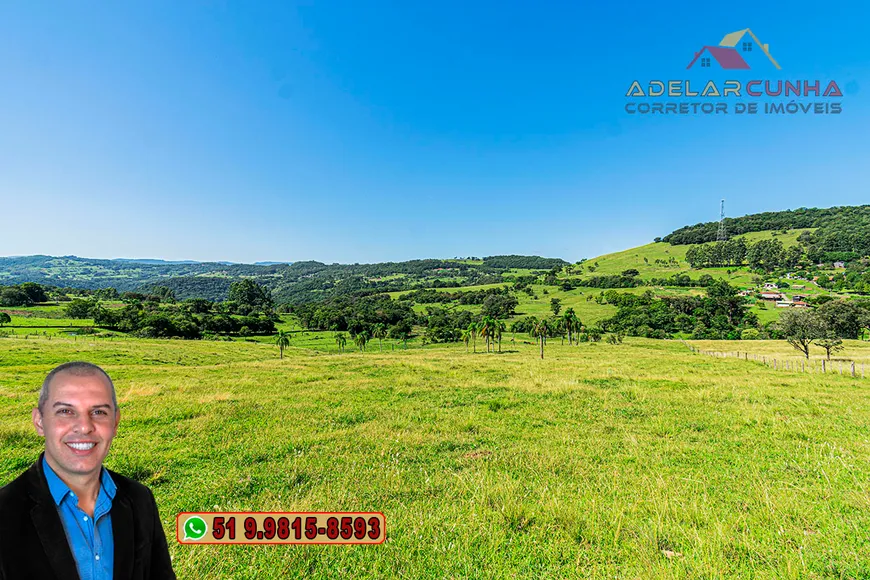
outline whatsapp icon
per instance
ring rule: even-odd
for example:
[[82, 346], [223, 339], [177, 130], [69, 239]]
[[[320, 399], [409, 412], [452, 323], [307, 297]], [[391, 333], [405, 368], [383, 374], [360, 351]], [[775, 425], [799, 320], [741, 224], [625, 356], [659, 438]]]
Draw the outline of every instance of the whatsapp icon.
[[184, 531], [184, 541], [191, 540], [200, 540], [205, 536], [208, 528], [204, 519], [199, 516], [191, 516], [185, 521], [183, 529]]

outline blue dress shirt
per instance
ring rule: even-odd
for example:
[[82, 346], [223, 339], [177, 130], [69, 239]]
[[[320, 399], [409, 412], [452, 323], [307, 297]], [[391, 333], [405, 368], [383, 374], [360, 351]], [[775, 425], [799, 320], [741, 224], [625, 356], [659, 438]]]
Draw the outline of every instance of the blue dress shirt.
[[114, 548], [110, 510], [116, 491], [116, 486], [105, 468], [101, 469], [100, 488], [92, 518], [78, 507], [78, 498], [51, 468], [47, 461], [43, 458], [43, 468], [50, 492], [56, 504], [81, 580], [111, 580], [113, 576]]

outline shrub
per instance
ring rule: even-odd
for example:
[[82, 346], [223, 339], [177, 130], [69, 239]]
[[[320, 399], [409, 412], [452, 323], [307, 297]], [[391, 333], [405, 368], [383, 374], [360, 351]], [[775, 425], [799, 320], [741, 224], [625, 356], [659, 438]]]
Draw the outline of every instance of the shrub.
[[747, 328], [742, 331], [740, 335], [740, 340], [756, 340], [759, 338], [760, 334], [758, 330], [753, 328]]

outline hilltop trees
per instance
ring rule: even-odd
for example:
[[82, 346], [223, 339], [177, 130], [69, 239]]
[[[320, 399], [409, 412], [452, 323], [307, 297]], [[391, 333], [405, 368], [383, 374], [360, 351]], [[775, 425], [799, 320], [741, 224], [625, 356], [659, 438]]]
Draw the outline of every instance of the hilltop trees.
[[796, 264], [804, 254], [801, 248], [785, 250], [781, 241], [774, 239], [760, 240], [754, 244], [749, 244], [742, 238], [734, 238], [727, 241], [691, 246], [686, 253], [686, 260], [693, 268], [739, 266], [746, 261], [750, 268], [770, 271], [788, 261]]
[[692, 267], [733, 266], [738, 266], [742, 264], [746, 257], [748, 249], [746, 242], [743, 238], [734, 238], [727, 241], [697, 246], [693, 246], [686, 252], [686, 259]]
[[[795, 210], [759, 213], [738, 218], [725, 218], [726, 230], [733, 235], [766, 230], [781, 231], [798, 228], [818, 228], [813, 231], [803, 232], [798, 238], [808, 260], [815, 263], [820, 261], [829, 262], [839, 258], [833, 257], [845, 253], [855, 256], [870, 255], [870, 205], [824, 208], [802, 208]], [[664, 237], [663, 241], [675, 245], [714, 242], [717, 238], [718, 222], [708, 222], [681, 228]], [[783, 259], [789, 260], [795, 257], [786, 255]]]
[[783, 244], [779, 240], [773, 239], [768, 240], [760, 240], [748, 248], [746, 257], [749, 267], [753, 269], [762, 269], [769, 272], [782, 264], [784, 253]]

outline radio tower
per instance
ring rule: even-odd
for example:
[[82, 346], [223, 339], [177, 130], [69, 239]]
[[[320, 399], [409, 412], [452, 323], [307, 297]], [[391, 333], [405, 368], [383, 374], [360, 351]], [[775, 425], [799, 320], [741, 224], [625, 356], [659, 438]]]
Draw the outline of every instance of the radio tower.
[[717, 238], [717, 242], [723, 242], [727, 240], [727, 236], [724, 221], [725, 218], [724, 201], [722, 198], [720, 206], [720, 218], [718, 227]]

